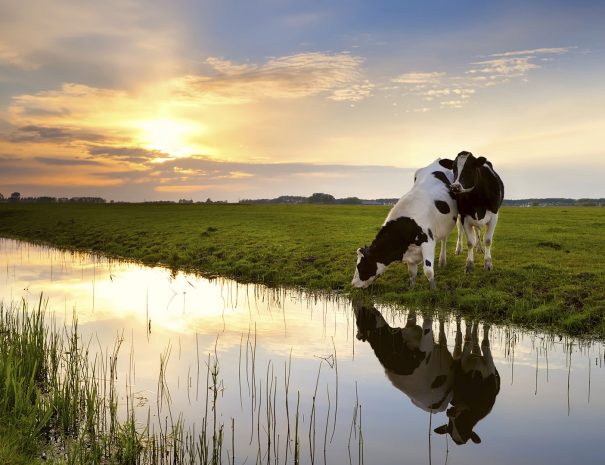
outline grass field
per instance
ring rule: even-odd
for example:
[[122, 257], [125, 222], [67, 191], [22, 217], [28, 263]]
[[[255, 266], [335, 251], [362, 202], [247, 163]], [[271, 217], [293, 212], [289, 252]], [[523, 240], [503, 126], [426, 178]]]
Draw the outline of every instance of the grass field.
[[482, 255], [476, 254], [475, 272], [464, 274], [465, 251], [463, 256], [454, 256], [455, 235], [449, 236], [447, 268], [436, 270], [437, 291], [431, 292], [421, 272], [415, 290], [409, 291], [407, 271], [403, 265], [395, 264], [367, 290], [353, 290], [350, 285], [356, 259], [355, 249], [372, 241], [389, 210], [385, 207], [306, 205], [107, 204], [103, 205], [68, 204], [17, 204], [0, 203], [0, 235], [73, 249], [87, 250], [152, 264], [162, 264], [175, 269], [193, 270], [209, 275], [221, 275], [244, 281], [351, 293], [354, 298], [371, 297], [380, 301], [456, 310], [494, 322], [511, 322], [575, 334], [605, 336], [605, 260], [600, 256], [605, 247], [605, 209], [597, 207], [541, 208], [506, 208], [502, 210], [493, 245], [494, 271], [487, 272], [482, 269]]

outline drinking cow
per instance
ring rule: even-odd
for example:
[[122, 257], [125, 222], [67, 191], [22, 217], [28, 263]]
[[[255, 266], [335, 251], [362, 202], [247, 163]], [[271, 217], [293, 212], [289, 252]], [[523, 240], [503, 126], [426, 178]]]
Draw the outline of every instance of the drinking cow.
[[446, 240], [456, 223], [458, 212], [456, 201], [449, 187], [453, 179], [452, 160], [438, 159], [431, 164], [417, 171], [413, 187], [392, 208], [372, 244], [357, 250], [357, 263], [352, 285], [365, 288], [384, 272], [389, 264], [396, 261], [403, 261], [407, 263], [410, 277], [410, 286], [414, 287], [416, 280], [418, 264], [422, 263], [424, 272], [431, 289], [435, 289], [434, 268], [435, 249], [437, 241], [441, 241], [439, 266], [446, 266]]

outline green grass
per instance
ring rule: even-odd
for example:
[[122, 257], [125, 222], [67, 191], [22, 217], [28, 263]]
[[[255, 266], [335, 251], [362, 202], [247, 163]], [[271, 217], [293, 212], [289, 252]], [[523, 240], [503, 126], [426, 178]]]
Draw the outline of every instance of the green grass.
[[502, 210], [492, 249], [495, 269], [489, 273], [482, 269], [482, 255], [476, 254], [476, 270], [470, 274], [463, 273], [466, 253], [459, 257], [453, 254], [455, 235], [450, 236], [448, 247], [448, 268], [436, 270], [437, 292], [430, 292], [422, 274], [414, 291], [408, 290], [407, 269], [396, 263], [368, 290], [352, 290], [350, 284], [354, 269], [356, 248], [372, 241], [388, 211], [387, 207], [302, 205], [175, 205], [129, 204], [86, 205], [78, 204], [5, 204], [0, 204], [0, 235], [74, 249], [87, 250], [152, 264], [230, 277], [243, 281], [350, 293], [355, 297], [371, 296], [381, 301], [460, 311], [494, 322], [512, 322], [576, 334], [605, 336], [605, 261], [601, 257], [605, 244], [605, 209], [596, 207], [550, 208], [506, 208]]

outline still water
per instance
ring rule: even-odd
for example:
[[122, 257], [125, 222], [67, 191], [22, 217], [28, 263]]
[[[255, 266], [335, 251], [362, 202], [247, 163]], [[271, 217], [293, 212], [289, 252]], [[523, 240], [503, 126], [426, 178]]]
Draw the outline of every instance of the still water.
[[342, 297], [314, 296], [291, 290], [276, 290], [224, 280], [209, 280], [197, 276], [0, 239], [0, 297], [5, 305], [24, 299], [34, 307], [42, 294], [55, 325], [69, 327], [77, 317], [78, 332], [93, 354], [111, 354], [119, 341], [116, 384], [121, 387], [120, 406], [135, 405], [137, 421], [156, 433], [179, 421], [195, 435], [203, 423], [223, 430], [223, 463], [294, 463], [296, 442], [301, 463], [334, 464], [541, 464], [604, 464], [603, 423], [605, 416], [605, 389], [604, 346], [598, 341], [581, 341], [504, 326], [488, 326], [451, 317], [432, 320], [399, 308], [354, 304]]

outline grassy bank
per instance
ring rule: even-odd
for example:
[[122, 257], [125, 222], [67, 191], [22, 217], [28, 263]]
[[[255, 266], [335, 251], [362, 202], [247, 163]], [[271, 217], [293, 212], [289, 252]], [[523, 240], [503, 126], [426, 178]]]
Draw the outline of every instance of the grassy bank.
[[354, 296], [369, 295], [387, 302], [458, 309], [465, 314], [474, 314], [491, 321], [510, 321], [578, 334], [605, 335], [605, 261], [599, 258], [604, 246], [605, 208], [504, 208], [496, 232], [492, 251], [495, 269], [489, 273], [482, 269], [482, 257], [477, 255], [477, 269], [471, 274], [463, 273], [465, 256], [458, 257], [453, 255], [455, 236], [450, 237], [447, 269], [437, 269], [437, 292], [430, 292], [423, 276], [414, 292], [407, 289], [407, 272], [401, 264], [394, 265], [368, 290], [352, 290], [350, 284], [355, 262], [355, 248], [370, 243], [388, 211], [387, 207], [298, 205], [168, 205], [118, 204], [96, 205], [66, 204], [0, 204], [0, 235], [76, 249], [87, 250], [135, 260], [148, 264], [161, 264], [177, 269], [185, 269], [273, 285], [300, 286], [312, 289], [352, 292]]
[[[42, 299], [38, 308], [28, 308], [24, 303], [20, 306], [0, 304], [0, 440], [0, 465], [27, 465], [47, 463], [55, 465], [160, 465], [193, 463], [218, 465], [223, 462], [222, 434], [224, 425], [210, 416], [215, 414], [216, 394], [210, 409], [201, 417], [202, 425], [198, 433], [184, 428], [181, 416], [175, 420], [166, 418], [158, 434], [151, 422], [151, 412], [147, 412], [147, 424], [135, 418], [133, 394], [118, 391], [117, 383], [125, 381], [117, 377], [117, 358], [122, 342], [121, 336], [116, 339], [114, 347], [93, 355], [78, 333], [77, 324], [68, 328], [54, 328], [52, 320], [46, 321]], [[211, 360], [209, 355], [206, 386], [209, 391], [217, 393], [218, 359]], [[171, 403], [162, 375], [167, 360], [163, 359], [158, 382], [159, 398], [165, 403]], [[126, 396], [126, 407], [117, 403], [120, 398], [123, 403]]]

